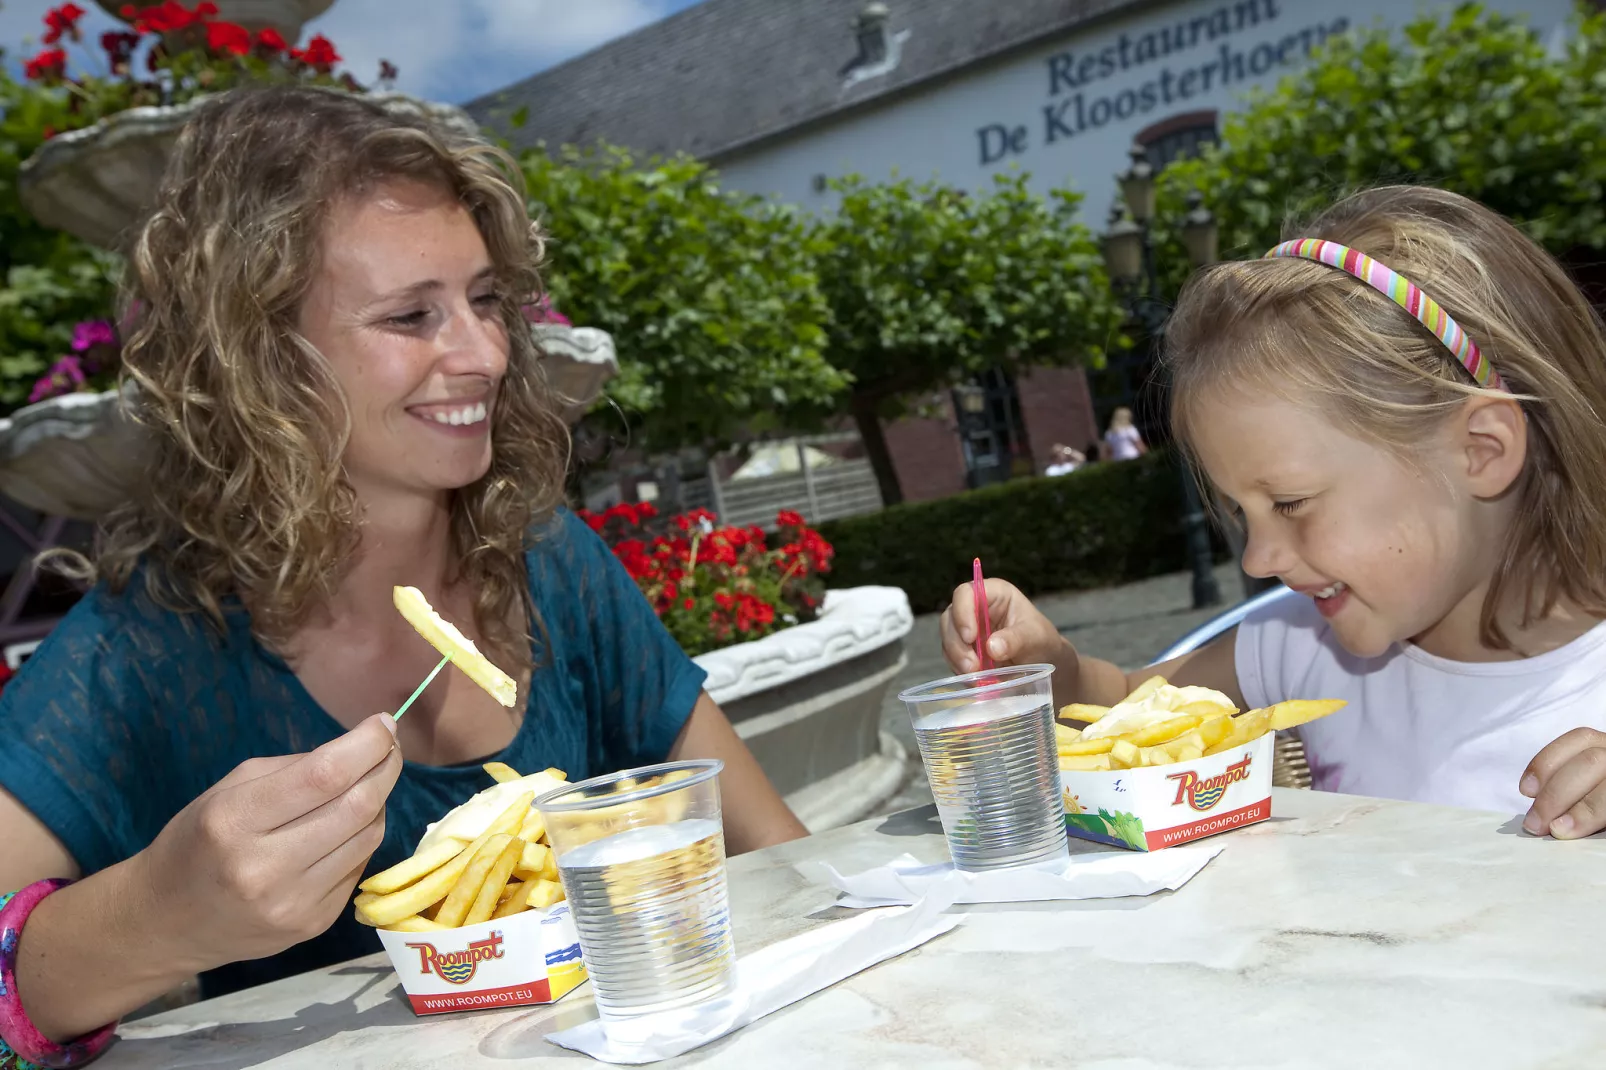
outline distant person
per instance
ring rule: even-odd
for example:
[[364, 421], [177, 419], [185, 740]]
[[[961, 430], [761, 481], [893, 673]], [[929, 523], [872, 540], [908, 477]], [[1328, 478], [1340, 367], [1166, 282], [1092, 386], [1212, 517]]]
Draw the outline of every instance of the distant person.
[[1045, 470], [1045, 475], [1051, 477], [1061, 476], [1069, 473], [1086, 463], [1086, 456], [1081, 452], [1062, 444], [1055, 444], [1052, 448], [1051, 455], [1053, 459]]
[[1131, 410], [1124, 406], [1116, 409], [1112, 415], [1109, 426], [1104, 435], [1105, 458], [1114, 461], [1134, 460], [1148, 452], [1148, 448], [1134, 422]]

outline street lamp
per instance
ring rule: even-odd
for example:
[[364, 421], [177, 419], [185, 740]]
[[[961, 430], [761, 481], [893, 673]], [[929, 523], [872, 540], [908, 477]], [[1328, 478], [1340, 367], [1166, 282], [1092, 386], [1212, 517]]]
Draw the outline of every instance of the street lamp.
[[[1112, 221], [1104, 239], [1103, 251], [1109, 276], [1126, 301], [1132, 315], [1143, 327], [1150, 346], [1160, 335], [1169, 312], [1161, 299], [1150, 226], [1155, 213], [1156, 197], [1155, 172], [1142, 145], [1134, 144], [1130, 152], [1131, 166], [1117, 178], [1126, 211], [1112, 210]], [[1184, 466], [1182, 474], [1183, 510], [1182, 521], [1192, 573], [1192, 601], [1195, 609], [1218, 605], [1223, 600], [1215, 575], [1207, 522], [1193, 475]], [[1189, 197], [1189, 212], [1184, 220], [1183, 238], [1195, 267], [1214, 261], [1217, 242], [1216, 222], [1196, 192]]]

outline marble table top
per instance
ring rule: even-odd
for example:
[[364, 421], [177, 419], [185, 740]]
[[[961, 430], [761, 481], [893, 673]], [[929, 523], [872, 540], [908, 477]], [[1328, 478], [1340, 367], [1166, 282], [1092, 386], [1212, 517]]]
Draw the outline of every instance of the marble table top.
[[[950, 933], [661, 1067], [1097, 1068], [1112, 1070], [1303, 1067], [1368, 1068], [1577, 1068], [1606, 1066], [1606, 836], [1568, 843], [1530, 838], [1506, 815], [1279, 789], [1271, 821], [1215, 838], [1225, 851], [1180, 891], [1133, 899], [958, 907], [968, 918]], [[605, 1065], [545, 1042], [543, 1035], [595, 1016], [586, 985], [554, 1005], [415, 1019], [386, 960], [377, 956], [128, 1024], [102, 1064], [107, 1070], [158, 1070], [317, 1067], [374, 1070], [478, 1070]], [[817, 857], [852, 873], [908, 852], [931, 862], [946, 858], [935, 811], [928, 806], [731, 860], [731, 890], [738, 951], [756, 949], [846, 914], [792, 867]]]

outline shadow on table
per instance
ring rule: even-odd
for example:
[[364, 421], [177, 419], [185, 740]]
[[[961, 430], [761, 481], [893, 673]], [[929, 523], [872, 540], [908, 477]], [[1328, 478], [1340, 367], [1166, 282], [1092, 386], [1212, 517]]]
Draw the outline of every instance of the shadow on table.
[[[416, 1022], [391, 965], [355, 966], [333, 970], [335, 976], [371, 975], [367, 983], [343, 1001], [306, 1006], [291, 1017], [265, 1021], [200, 1025], [192, 1031], [155, 1037], [118, 1039], [107, 1062], [113, 1066], [150, 1067], [165, 1070], [245, 1070], [316, 1044], [340, 1033], [372, 1027], [405, 1026]], [[388, 981], [395, 985], [387, 1000], [360, 1012], [356, 1002], [375, 987]]]
[[942, 836], [943, 832], [935, 804], [933, 803], [888, 815], [875, 829], [876, 834], [899, 837]]

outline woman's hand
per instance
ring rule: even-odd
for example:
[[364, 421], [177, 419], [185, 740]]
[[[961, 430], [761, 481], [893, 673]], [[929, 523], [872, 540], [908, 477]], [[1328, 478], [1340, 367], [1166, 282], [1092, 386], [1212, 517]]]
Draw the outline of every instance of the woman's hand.
[[1519, 792], [1535, 801], [1523, 821], [1524, 829], [1535, 836], [1549, 834], [1558, 839], [1570, 839], [1588, 836], [1606, 828], [1606, 733], [1591, 728], [1578, 728], [1566, 733], [1541, 750], [1528, 765], [1519, 784]]
[[384, 835], [386, 800], [403, 768], [392, 719], [381, 713], [307, 754], [248, 760], [174, 817], [148, 848], [135, 858], [156, 910], [179, 924], [174, 949], [197, 972], [231, 962], [269, 956], [322, 933], [349, 907], [354, 887]]
[[140, 1007], [185, 978], [230, 962], [272, 955], [325, 931], [349, 905], [354, 887], [383, 836], [385, 802], [403, 764], [388, 715], [378, 715], [309, 754], [248, 760], [176, 815], [145, 850], [46, 897], [33, 912], [18, 947], [18, 988], [29, 1016], [44, 1035], [58, 1041], [83, 1034]]
[[[997, 666], [1051, 662], [1063, 674], [1067, 668], [1074, 675], [1076, 664], [1075, 651], [1054, 626], [1014, 585], [999, 579], [984, 580], [992, 631], [988, 643], [988, 653]], [[978, 627], [971, 584], [963, 584], [955, 590], [951, 604], [943, 612], [939, 625], [944, 657], [957, 674], [973, 672], [981, 668], [975, 650]]]

